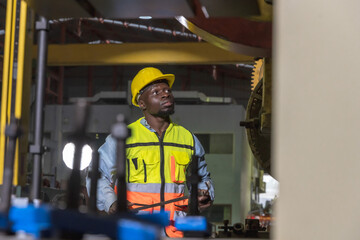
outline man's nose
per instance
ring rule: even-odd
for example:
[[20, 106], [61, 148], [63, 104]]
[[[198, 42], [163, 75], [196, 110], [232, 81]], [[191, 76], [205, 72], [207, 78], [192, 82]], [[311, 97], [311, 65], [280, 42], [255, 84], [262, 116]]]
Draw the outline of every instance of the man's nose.
[[168, 98], [170, 95], [170, 93], [166, 91], [162, 91], [162, 98]]

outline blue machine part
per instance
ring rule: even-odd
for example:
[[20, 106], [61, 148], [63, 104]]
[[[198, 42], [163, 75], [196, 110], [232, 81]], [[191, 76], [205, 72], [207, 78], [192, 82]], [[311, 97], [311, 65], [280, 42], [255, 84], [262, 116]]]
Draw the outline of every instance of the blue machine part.
[[168, 226], [169, 222], [169, 212], [164, 212], [149, 214], [142, 214], [136, 215], [128, 213], [116, 216], [116, 215], [104, 217], [88, 214], [81, 213], [73, 210], [67, 210], [53, 209], [46, 205], [38, 207], [30, 204], [26, 207], [11, 207], [9, 213], [9, 221], [6, 217], [2, 219], [0, 214], [0, 228], [3, 220], [5, 228], [9, 226], [8, 221], [11, 223], [11, 231], [15, 232], [22, 231], [32, 235], [36, 238], [44, 237], [44, 234], [51, 234], [54, 229], [80, 233], [99, 234], [104, 234], [112, 238], [123, 239], [137, 239], [152, 240], [159, 239], [162, 232], [163, 227]]
[[155, 210], [153, 214], [148, 214], [150, 213], [144, 211], [136, 214], [136, 216], [140, 219], [141, 219], [152, 222], [159, 225], [163, 227], [168, 226], [170, 223], [170, 219], [169, 221], [170, 216], [170, 212], [169, 211], [155, 212]]
[[11, 230], [14, 232], [23, 231], [36, 237], [37, 238], [41, 238], [41, 233], [45, 231], [49, 231], [51, 226], [50, 213], [50, 208], [45, 205], [38, 207], [33, 206], [35, 205], [30, 204], [26, 207], [11, 207], [9, 213], [9, 219], [12, 223]]
[[178, 217], [175, 221], [175, 226], [178, 230], [183, 231], [192, 231], [196, 232], [197, 231], [202, 232], [206, 232], [208, 229], [208, 223], [205, 217], [201, 216], [187, 216], [185, 217]]
[[117, 239], [120, 240], [128, 239], [137, 240], [155, 240], [160, 238], [161, 228], [158, 226], [150, 224], [148, 224], [137, 221], [127, 219], [123, 219], [118, 221], [118, 226]]
[[5, 215], [1, 213], [0, 214], [0, 229], [2, 230], [6, 230], [8, 227], [8, 219], [7, 215]]

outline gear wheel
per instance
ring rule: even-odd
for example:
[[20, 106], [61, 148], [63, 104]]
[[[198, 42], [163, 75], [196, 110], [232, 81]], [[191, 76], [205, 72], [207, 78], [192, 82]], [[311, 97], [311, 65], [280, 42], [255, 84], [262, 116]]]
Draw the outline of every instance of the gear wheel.
[[269, 134], [263, 134], [261, 131], [261, 114], [263, 95], [263, 80], [260, 80], [256, 86], [251, 94], [248, 105], [246, 111], [246, 117], [245, 121], [240, 122], [240, 126], [242, 126], [246, 128], [248, 142], [253, 154], [262, 168], [266, 173], [271, 173], [271, 163], [270, 159], [271, 143], [271, 138]]
[[251, 82], [251, 89], [253, 92], [256, 86], [263, 77], [264, 73], [264, 59], [260, 59], [255, 61], [254, 68], [252, 73]]

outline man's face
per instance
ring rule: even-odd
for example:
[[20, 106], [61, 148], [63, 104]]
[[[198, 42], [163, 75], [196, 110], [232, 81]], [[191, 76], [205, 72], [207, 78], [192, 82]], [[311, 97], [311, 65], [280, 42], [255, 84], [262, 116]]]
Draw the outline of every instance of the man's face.
[[145, 91], [139, 98], [139, 105], [141, 109], [154, 116], [161, 117], [166, 117], [174, 113], [174, 98], [171, 89], [168, 84], [161, 82], [163, 83], [157, 83], [150, 86]]

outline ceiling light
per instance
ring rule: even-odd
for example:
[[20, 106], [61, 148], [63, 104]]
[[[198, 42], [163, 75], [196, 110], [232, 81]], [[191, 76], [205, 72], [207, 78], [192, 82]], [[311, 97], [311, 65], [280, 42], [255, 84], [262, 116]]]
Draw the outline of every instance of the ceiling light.
[[209, 18], [210, 17], [208, 12], [205, 6], [202, 6], [201, 9], [205, 17], [205, 18]]
[[139, 19], [143, 19], [148, 20], [153, 18], [150, 16], [139, 16]]

